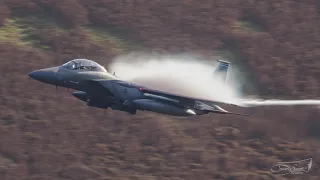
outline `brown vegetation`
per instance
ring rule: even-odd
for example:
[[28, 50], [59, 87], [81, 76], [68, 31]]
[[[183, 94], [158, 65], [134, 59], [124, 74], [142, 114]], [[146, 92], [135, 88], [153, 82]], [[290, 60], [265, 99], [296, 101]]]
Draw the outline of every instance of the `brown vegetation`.
[[[187, 119], [156, 115], [152, 113], [140, 113], [135, 117], [119, 112], [109, 110], [105, 112], [89, 107], [74, 98], [64, 88], [56, 91], [54, 87], [30, 80], [26, 74], [35, 69], [62, 64], [70, 59], [82, 57], [95, 60], [106, 65], [117, 55], [128, 51], [114, 39], [104, 38], [91, 33], [88, 29], [98, 28], [119, 33], [124, 41], [130, 41], [149, 50], [164, 52], [190, 52], [199, 53], [205, 56], [212, 56], [222, 50], [235, 55], [236, 59], [231, 59], [234, 63], [245, 64], [260, 93], [265, 97], [296, 98], [317, 98], [320, 94], [320, 21], [317, 0], [302, 1], [286, 0], [281, 1], [237, 0], [230, 1], [190, 0], [132, 1], [102, 0], [5, 0], [0, 3], [0, 83], [0, 179], [78, 179], [201, 179], [227, 179], [231, 180], [250, 179], [316, 179], [319, 175], [320, 151], [319, 134], [320, 124], [320, 109], [301, 107], [275, 108], [257, 108], [247, 109], [255, 116], [247, 118], [230, 116], [212, 115], [197, 118]], [[269, 169], [277, 162], [303, 159], [313, 157], [313, 165], [310, 173], [302, 175], [282, 176], [272, 174]], [[5, 22], [15, 19], [8, 28]]]

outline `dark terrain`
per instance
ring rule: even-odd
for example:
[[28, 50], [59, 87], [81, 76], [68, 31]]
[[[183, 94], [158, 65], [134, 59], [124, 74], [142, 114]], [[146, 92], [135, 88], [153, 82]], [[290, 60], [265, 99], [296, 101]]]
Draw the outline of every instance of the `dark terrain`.
[[[257, 85], [256, 89], [244, 89], [249, 94], [258, 94], [265, 98], [297, 99], [320, 98], [320, 12], [319, 1], [275, 0], [264, 1], [258, 0], [171, 0], [151, 1], [143, 0], [131, 1], [109, 0], [1, 0], [0, 5], [0, 145], [0, 180], [11, 180], [95, 179], [102, 180], [170, 179], [177, 180], [188, 179], [193, 180], [224, 179], [228, 180], [319, 179], [320, 147], [320, 109], [311, 107], [285, 107], [251, 108], [245, 111], [255, 115], [251, 117], [222, 116], [213, 114], [189, 120], [150, 113], [140, 113], [134, 117], [121, 112], [90, 108], [72, 96], [68, 90], [39, 83], [29, 78], [28, 73], [36, 69], [59, 65], [75, 58], [88, 58], [107, 66], [117, 55], [139, 50], [166, 53], [196, 53], [209, 57], [218, 55], [237, 64], [242, 64], [249, 73], [250, 80]], [[313, 157], [313, 165], [309, 174], [282, 176], [273, 174], [269, 169], [278, 162], [299, 160]]]

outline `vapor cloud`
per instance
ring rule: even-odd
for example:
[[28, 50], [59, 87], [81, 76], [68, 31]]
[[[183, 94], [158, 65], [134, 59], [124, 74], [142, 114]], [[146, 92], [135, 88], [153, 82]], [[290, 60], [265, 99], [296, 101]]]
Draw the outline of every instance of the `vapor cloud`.
[[159, 55], [155, 55], [129, 54], [131, 55], [120, 56], [113, 61], [110, 65], [110, 70], [122, 79], [135, 82], [148, 87], [156, 89], [186, 96], [228, 102], [234, 100], [237, 94], [232, 85], [232, 83], [225, 84], [218, 81], [214, 78], [213, 73], [217, 65], [217, 63], [213, 61], [206, 61], [190, 55], [173, 55], [169, 56]]
[[219, 63], [213, 61], [219, 58], [207, 60], [191, 55], [168, 55], [146, 54], [134, 53], [117, 57], [109, 66], [109, 70], [116, 73], [117, 76], [124, 80], [135, 82], [147, 87], [186, 96], [191, 97], [236, 104], [236, 105], [245, 107], [262, 106], [282, 106], [305, 105], [320, 105], [320, 100], [283, 100], [275, 99], [265, 100], [257, 98], [251, 99], [243, 98], [239, 89], [239, 85], [244, 79], [237, 72], [237, 68], [232, 63], [229, 69], [227, 83], [222, 83], [216, 80], [213, 74], [213, 72]]

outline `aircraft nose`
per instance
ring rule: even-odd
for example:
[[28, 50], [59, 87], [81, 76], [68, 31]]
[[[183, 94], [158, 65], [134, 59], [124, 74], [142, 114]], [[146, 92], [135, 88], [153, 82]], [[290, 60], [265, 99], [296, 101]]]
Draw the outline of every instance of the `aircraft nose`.
[[57, 68], [53, 67], [55, 68], [49, 68], [37, 70], [29, 73], [29, 76], [34, 79], [45, 83], [52, 84], [57, 84], [58, 79], [57, 78], [56, 76]]
[[30, 77], [37, 80], [39, 75], [40, 74], [38, 70], [36, 71], [32, 71], [34, 72], [29, 73], [29, 77]]

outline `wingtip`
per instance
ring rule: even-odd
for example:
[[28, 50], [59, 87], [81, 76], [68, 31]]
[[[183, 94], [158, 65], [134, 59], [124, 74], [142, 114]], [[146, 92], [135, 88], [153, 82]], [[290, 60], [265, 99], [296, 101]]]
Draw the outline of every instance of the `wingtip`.
[[252, 116], [249, 114], [245, 114], [239, 113], [229, 112], [226, 114], [230, 114], [244, 116]]

